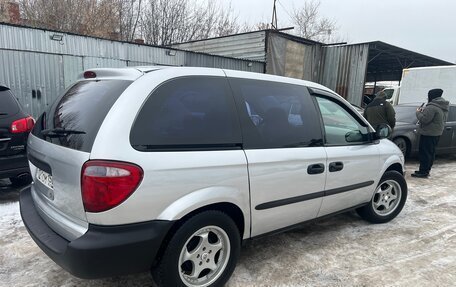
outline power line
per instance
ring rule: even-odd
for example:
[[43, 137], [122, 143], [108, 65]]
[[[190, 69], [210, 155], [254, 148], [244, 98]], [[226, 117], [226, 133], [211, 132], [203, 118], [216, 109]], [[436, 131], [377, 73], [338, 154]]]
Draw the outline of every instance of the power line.
[[280, 0], [277, 0], [278, 2], [284, 10], [286, 14], [290, 17], [290, 20], [293, 19], [293, 16], [292, 16], [281, 2]]

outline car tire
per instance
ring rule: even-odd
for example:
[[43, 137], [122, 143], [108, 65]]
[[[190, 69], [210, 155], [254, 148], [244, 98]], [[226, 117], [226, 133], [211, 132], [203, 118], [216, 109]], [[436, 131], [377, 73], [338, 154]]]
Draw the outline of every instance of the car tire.
[[396, 217], [401, 211], [407, 199], [407, 184], [402, 174], [396, 171], [387, 171], [382, 177], [369, 204], [357, 209], [357, 213], [364, 219], [372, 223], [385, 223], [390, 221]]
[[31, 175], [29, 174], [24, 174], [19, 176], [10, 178], [9, 179], [14, 187], [18, 187], [27, 185], [31, 183], [32, 181]]
[[393, 141], [399, 148], [405, 157], [408, 157], [409, 155], [409, 149], [410, 149], [406, 139], [401, 137], [397, 137], [399, 138], [395, 138]]
[[222, 286], [227, 282], [235, 268], [240, 252], [241, 238], [239, 230], [231, 217], [220, 211], [206, 211], [197, 214], [185, 221], [176, 231], [165, 248], [164, 252], [156, 267], [151, 271], [154, 279], [158, 286]]

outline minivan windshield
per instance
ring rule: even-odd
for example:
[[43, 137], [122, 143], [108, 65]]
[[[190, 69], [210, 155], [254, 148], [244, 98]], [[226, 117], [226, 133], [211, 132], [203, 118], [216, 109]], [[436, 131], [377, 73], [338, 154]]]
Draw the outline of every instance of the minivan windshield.
[[115, 102], [123, 92], [133, 82], [125, 80], [99, 80], [97, 81], [84, 81], [78, 82], [68, 89], [61, 97], [56, 100], [48, 110], [38, 119], [32, 134], [46, 141], [62, 146], [81, 151], [90, 152], [97, 133], [105, 117]]

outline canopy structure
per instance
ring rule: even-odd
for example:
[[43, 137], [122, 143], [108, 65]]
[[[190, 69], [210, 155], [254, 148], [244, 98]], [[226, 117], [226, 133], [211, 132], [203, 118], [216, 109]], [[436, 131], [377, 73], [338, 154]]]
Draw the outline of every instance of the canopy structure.
[[379, 41], [369, 42], [369, 50], [366, 77], [366, 82], [393, 81], [400, 81], [402, 76], [403, 69], [408, 68], [432, 66], [439, 66], [454, 65], [452, 63], [415, 52], [408, 50]]

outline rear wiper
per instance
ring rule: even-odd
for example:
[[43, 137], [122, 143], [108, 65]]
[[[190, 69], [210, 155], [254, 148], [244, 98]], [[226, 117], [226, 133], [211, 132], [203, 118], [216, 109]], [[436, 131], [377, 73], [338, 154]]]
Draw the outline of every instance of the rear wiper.
[[72, 134], [86, 134], [86, 132], [82, 131], [69, 129], [59, 128], [55, 128], [53, 129], [46, 129], [41, 131], [41, 134], [45, 136], [52, 137], [60, 137]]

